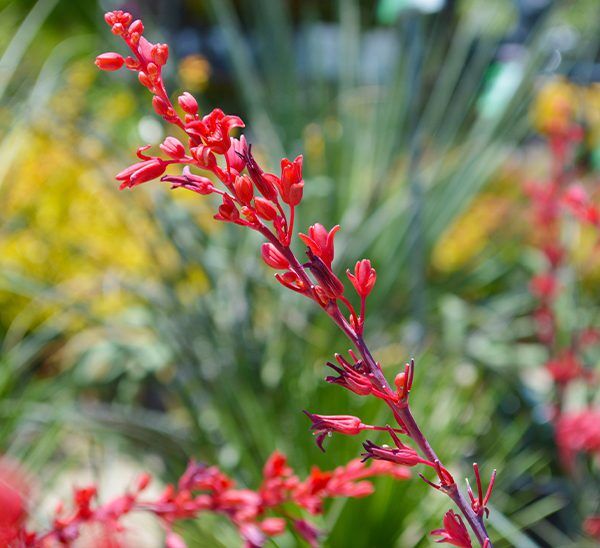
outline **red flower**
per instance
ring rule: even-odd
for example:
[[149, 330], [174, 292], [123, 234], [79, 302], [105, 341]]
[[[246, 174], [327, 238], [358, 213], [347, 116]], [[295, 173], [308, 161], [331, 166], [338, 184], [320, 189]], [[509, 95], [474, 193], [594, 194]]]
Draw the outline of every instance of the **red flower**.
[[3, 546], [13, 546], [12, 542], [16, 541], [18, 536], [27, 516], [27, 507], [26, 502], [28, 498], [30, 487], [29, 483], [24, 473], [19, 466], [6, 458], [1, 458], [0, 463], [0, 543]]
[[556, 442], [566, 466], [570, 468], [574, 464], [575, 456], [581, 452], [600, 455], [600, 409], [590, 409], [578, 412], [563, 414], [557, 419], [555, 431]]
[[277, 210], [274, 204], [270, 201], [262, 197], [256, 196], [254, 200], [256, 214], [263, 219], [269, 221], [273, 221], [277, 216]]
[[421, 464], [431, 465], [430, 462], [420, 457], [416, 450], [403, 444], [401, 448], [382, 447], [375, 444], [369, 440], [362, 444], [366, 452], [362, 454], [363, 460], [372, 459], [386, 461], [393, 463], [411, 467]]
[[293, 162], [285, 158], [281, 160], [281, 171], [280, 188], [283, 201], [292, 207], [296, 206], [302, 199], [304, 183], [302, 179], [302, 166], [303, 158], [300, 154]]
[[304, 412], [312, 422], [311, 430], [313, 430], [316, 437], [317, 445], [324, 452], [323, 443], [324, 439], [333, 432], [349, 435], [356, 435], [365, 429], [366, 425], [363, 425], [359, 417], [348, 415], [331, 415], [333, 416], [312, 414], [304, 410]]
[[558, 288], [558, 284], [556, 279], [553, 275], [548, 273], [549, 274], [540, 274], [533, 277], [530, 283], [530, 292], [536, 297], [542, 300], [548, 300], [555, 296]]
[[122, 181], [119, 189], [130, 188], [154, 179], [162, 175], [166, 169], [168, 163], [159, 158], [151, 158], [137, 163], [129, 167], [117, 174], [115, 178], [119, 181]]
[[590, 516], [584, 521], [583, 528], [585, 532], [596, 540], [600, 541], [600, 516]]
[[558, 358], [548, 361], [545, 365], [546, 369], [556, 383], [561, 384], [566, 384], [580, 377], [586, 377], [590, 374], [583, 366], [573, 351], [568, 350], [561, 353], [561, 354]]
[[444, 528], [435, 530], [430, 533], [433, 535], [441, 536], [441, 538], [435, 541], [438, 543], [447, 543], [462, 548], [471, 548], [472, 546], [468, 532], [460, 516], [456, 514], [453, 510], [449, 510], [445, 515], [443, 520]]
[[205, 177], [196, 175], [191, 173], [187, 165], [183, 170], [182, 176], [165, 176], [161, 178], [161, 181], [170, 182], [172, 189], [179, 188], [184, 188], [202, 195], [207, 195], [214, 192], [215, 188], [211, 180]]
[[372, 268], [370, 260], [364, 258], [363, 260], [356, 262], [354, 274], [353, 276], [348, 269], [346, 272], [348, 277], [357, 292], [362, 298], [366, 298], [372, 290], [376, 280], [376, 272], [374, 268]]
[[115, 71], [119, 69], [123, 66], [124, 62], [124, 58], [120, 54], [113, 52], [107, 52], [96, 57], [95, 63], [98, 68], [102, 70], [109, 71]]
[[186, 130], [191, 136], [201, 140], [207, 146], [216, 154], [225, 154], [229, 149], [231, 144], [230, 131], [236, 127], [245, 127], [244, 122], [237, 116], [229, 115], [225, 115], [221, 109], [214, 109], [211, 113], [205, 116], [200, 120], [193, 121], [186, 124]]
[[222, 203], [219, 207], [218, 214], [213, 217], [217, 220], [233, 222], [238, 221], [240, 216], [237, 208], [235, 204], [231, 198], [225, 193], [222, 197]]
[[226, 154], [226, 159], [230, 169], [235, 174], [240, 174], [246, 166], [245, 154], [246, 154], [247, 145], [245, 137], [242, 135], [239, 140], [231, 137], [231, 144]]
[[284, 270], [288, 269], [290, 265], [288, 261], [285, 257], [273, 244], [269, 243], [264, 243], [261, 248], [262, 257], [265, 263], [269, 266], [275, 269], [280, 270]]
[[330, 268], [334, 257], [334, 236], [339, 229], [339, 225], [335, 226], [328, 232], [324, 226], [319, 223], [316, 223], [309, 228], [307, 235], [301, 233], [299, 236], [315, 255], [321, 259]]

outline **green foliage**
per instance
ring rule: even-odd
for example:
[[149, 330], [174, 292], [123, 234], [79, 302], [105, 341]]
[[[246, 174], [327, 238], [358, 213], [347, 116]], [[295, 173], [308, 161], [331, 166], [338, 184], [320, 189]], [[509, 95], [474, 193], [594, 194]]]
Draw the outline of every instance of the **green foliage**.
[[[527, 365], [537, 349], [514, 344], [521, 336], [515, 323], [528, 307], [521, 294], [487, 294], [484, 305], [459, 298], [492, 279], [501, 285], [517, 278], [522, 267], [492, 256], [459, 283], [431, 276], [430, 256], [435, 244], [520, 145], [529, 128], [527, 115], [536, 77], [546, 62], [547, 20], [534, 27], [521, 56], [510, 64], [498, 61], [498, 46], [513, 18], [500, 3], [470, 2], [454, 13], [427, 15], [403, 11], [385, 27], [374, 26], [370, 10], [353, 0], [337, 2], [334, 42], [323, 40], [319, 2], [311, 2], [297, 15], [284, 0], [242, 2], [238, 11], [230, 0], [209, 0], [209, 15], [221, 31], [235, 80], [228, 97], [247, 118], [251, 140], [274, 168], [279, 157], [305, 151], [306, 195], [297, 225], [301, 229], [316, 221], [342, 225], [336, 262], [339, 271], [365, 255], [371, 257], [380, 275], [371, 300], [367, 336], [391, 379], [412, 354], [418, 360], [413, 412], [441, 455], [463, 477], [474, 460], [500, 469], [490, 524], [496, 546], [577, 545], [577, 524], [556, 527], [551, 520], [575, 495], [544, 488], [553, 481], [547, 470], [557, 466], [549, 427], [532, 420], [540, 404], [521, 381], [516, 368]], [[110, 281], [125, 298], [112, 313], [100, 313], [95, 305], [107, 294], [72, 292], [69, 284], [53, 285], [15, 268], [2, 269], [2, 290], [27, 303], [3, 328], [0, 380], [0, 447], [36, 471], [54, 470], [46, 489], [60, 482], [61, 472], [88, 466], [109, 466], [116, 455], [149, 456], [144, 463], [171, 481], [181, 472], [189, 455], [219, 465], [254, 487], [265, 459], [276, 447], [288, 454], [294, 467], [307, 472], [312, 463], [328, 468], [357, 456], [358, 439], [332, 438], [323, 456], [312, 442], [301, 409], [331, 414], [355, 414], [382, 425], [391, 419], [379, 407], [323, 382], [323, 363], [348, 346], [342, 336], [307, 304], [278, 288], [259, 259], [259, 239], [234, 227], [207, 229], [207, 211], [162, 189], [149, 188], [117, 197], [128, 205], [116, 217], [129, 229], [131, 215], [153, 225], [142, 237], [149, 267], [141, 272], [116, 271]], [[0, 91], [2, 109], [15, 113], [12, 128], [5, 127], [0, 143], [0, 192], [8, 193], [10, 166], [19, 161], [42, 112], [61, 124], [61, 115], [48, 106], [74, 56], [89, 58], [107, 46], [108, 34], [98, 35], [91, 8], [68, 12], [69, 2], [39, 0], [26, 15], [13, 4], [2, 7], [3, 37], [11, 24], [13, 38], [2, 43]], [[333, 503], [323, 523], [331, 546], [429, 546], [428, 532], [439, 525], [446, 501], [418, 479], [400, 484], [378, 479], [376, 495], [364, 500]], [[99, 80], [90, 91], [90, 103], [76, 123], [83, 138], [89, 132], [119, 161], [101, 169], [92, 158], [85, 168], [111, 185], [111, 173], [131, 161], [135, 131], [132, 120], [102, 129], [106, 111], [100, 108], [112, 92]], [[372, 76], [360, 51], [381, 31], [392, 46], [391, 66]], [[193, 546], [231, 546], [234, 536], [214, 538], [215, 522], [210, 518], [184, 528]], [[73, 156], [86, 157], [86, 140], [73, 139]], [[73, 21], [71, 38], [59, 33], [64, 16]], [[11, 219], [3, 219], [2, 231], [9, 235]], [[95, 288], [108, 282], [99, 274]], [[279, 545], [295, 545], [288, 536]]]

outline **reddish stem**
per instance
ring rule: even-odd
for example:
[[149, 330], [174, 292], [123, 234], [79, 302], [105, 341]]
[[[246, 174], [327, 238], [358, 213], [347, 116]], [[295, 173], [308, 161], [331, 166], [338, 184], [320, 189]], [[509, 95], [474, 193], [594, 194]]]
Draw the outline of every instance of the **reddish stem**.
[[[369, 371], [376, 381], [378, 389], [384, 393], [392, 390], [379, 365], [374, 359], [362, 336], [358, 335], [341, 313], [336, 303], [332, 302], [329, 306], [323, 308], [351, 341], [360, 353]], [[424, 457], [429, 461], [442, 463], [416, 422], [406, 401], [396, 403], [386, 398], [386, 400], [401, 428], [405, 429], [410, 438], [414, 440]], [[476, 514], [469, 503], [457, 487], [456, 483], [442, 489], [454, 502], [466, 519], [481, 546], [486, 546], [493, 548], [481, 516]], [[291, 268], [311, 289], [308, 296], [319, 302], [314, 294], [313, 285], [306, 271], [289, 247], [282, 245], [271, 231], [266, 228], [260, 232], [287, 258]]]

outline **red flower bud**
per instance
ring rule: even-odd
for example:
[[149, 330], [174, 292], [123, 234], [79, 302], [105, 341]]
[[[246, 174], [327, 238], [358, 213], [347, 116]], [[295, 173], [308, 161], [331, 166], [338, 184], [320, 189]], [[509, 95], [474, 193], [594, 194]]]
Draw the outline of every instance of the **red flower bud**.
[[138, 74], [138, 79], [140, 83], [141, 84], [149, 89], [153, 89], [153, 84], [151, 80], [145, 72], [141, 71]]
[[178, 102], [181, 107], [186, 113], [194, 115], [198, 113], [198, 104], [195, 98], [188, 92], [184, 92], [181, 96], [178, 97]]
[[351, 274], [349, 270], [346, 271], [348, 277], [358, 294], [363, 298], [367, 297], [370, 293], [376, 281], [376, 272], [374, 268], [372, 268], [370, 260], [364, 259], [357, 262], [355, 266], [355, 274]]
[[139, 20], [136, 20], [129, 26], [128, 31], [130, 33], [135, 33], [142, 34], [144, 31], [144, 26], [141, 20], [137, 19]]
[[159, 116], [168, 116], [172, 115], [172, 110], [167, 101], [162, 98], [158, 96], [154, 96], [152, 100], [152, 104], [155, 111]]
[[168, 59], [169, 49], [167, 44], [157, 44], [152, 47], [151, 53], [153, 62], [158, 66], [162, 66], [165, 65]]
[[233, 222], [237, 221], [239, 218], [239, 212], [235, 204], [231, 198], [227, 194], [223, 194], [223, 203], [219, 207], [218, 214], [214, 218], [218, 220]]
[[292, 207], [297, 205], [302, 200], [303, 189], [304, 183], [302, 179], [302, 162], [303, 158], [301, 154], [292, 162], [285, 158], [281, 160], [281, 169], [280, 190], [283, 201]]
[[121, 23], [116, 23], [111, 27], [111, 32], [116, 35], [120, 35], [124, 33], [125, 32], [125, 28], [123, 24]]
[[257, 215], [265, 220], [270, 221], [274, 220], [277, 216], [277, 210], [274, 204], [270, 201], [257, 195], [254, 200], [255, 208]]
[[283, 518], [271, 517], [263, 520], [260, 524], [260, 528], [266, 535], [270, 536], [274, 536], [282, 534], [285, 530], [286, 526], [286, 522]]
[[245, 205], [249, 205], [254, 195], [253, 190], [253, 184], [248, 175], [237, 176], [234, 183], [234, 187], [237, 198]]
[[119, 69], [123, 66], [124, 62], [124, 58], [120, 54], [113, 52], [108, 52], [100, 55], [96, 57], [95, 63], [98, 68], [102, 70], [109, 71], [115, 71]]
[[284, 270], [288, 269], [290, 265], [288, 261], [285, 257], [273, 244], [269, 243], [264, 243], [261, 248], [262, 257], [265, 263], [269, 266], [275, 269], [280, 270]]
[[172, 158], [176, 160], [180, 159], [185, 156], [186, 151], [184, 146], [176, 137], [168, 136], [160, 146], [160, 149], [166, 154]]

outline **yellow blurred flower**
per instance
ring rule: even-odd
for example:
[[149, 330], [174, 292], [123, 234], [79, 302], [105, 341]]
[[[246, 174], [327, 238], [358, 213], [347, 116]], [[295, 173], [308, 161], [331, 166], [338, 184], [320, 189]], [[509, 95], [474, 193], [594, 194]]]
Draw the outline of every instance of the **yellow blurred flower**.
[[539, 91], [531, 110], [531, 117], [533, 125], [540, 133], [545, 134], [553, 132], [564, 132], [576, 121], [583, 123], [589, 128], [593, 144], [600, 142], [600, 84], [596, 83], [586, 86], [578, 86], [561, 77], [557, 77], [545, 82]]
[[201, 55], [197, 54], [193, 54], [187, 56], [181, 60], [178, 69], [178, 75], [183, 87], [187, 90], [192, 91], [201, 91], [205, 89], [209, 80], [211, 72], [211, 68], [207, 59]]
[[458, 270], [466, 264], [485, 248], [492, 232], [500, 226], [510, 206], [509, 201], [505, 198], [495, 195], [484, 194], [477, 198], [470, 208], [451, 225], [437, 242], [433, 250], [432, 257], [433, 266], [441, 272], [452, 272]]

